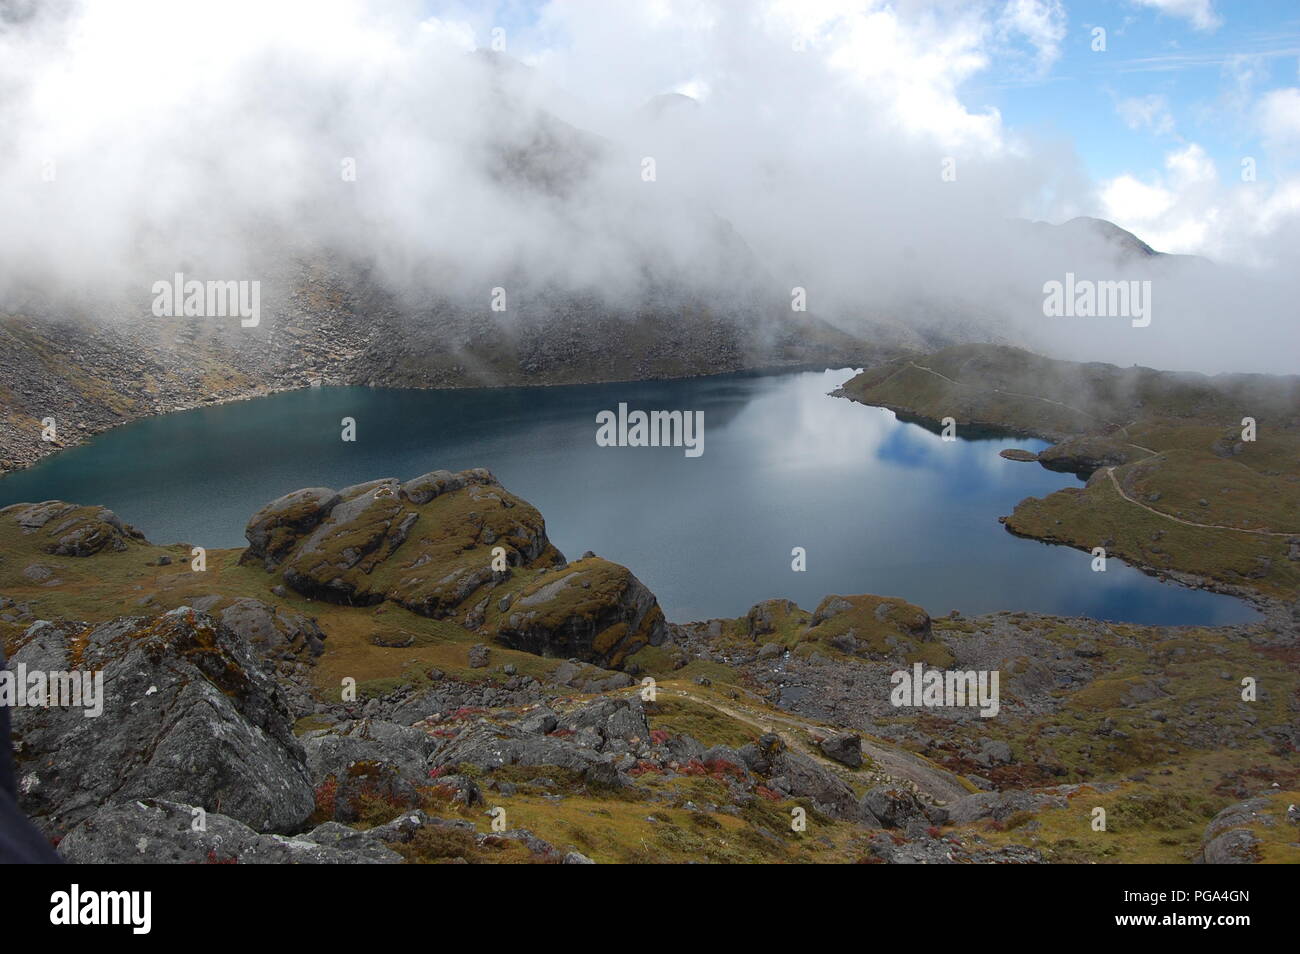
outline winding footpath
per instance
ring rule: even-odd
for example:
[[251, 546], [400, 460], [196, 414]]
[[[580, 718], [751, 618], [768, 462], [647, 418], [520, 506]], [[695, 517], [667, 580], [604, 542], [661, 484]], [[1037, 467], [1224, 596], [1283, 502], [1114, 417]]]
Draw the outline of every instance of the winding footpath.
[[[1119, 496], [1126, 501], [1156, 515], [1174, 522], [1195, 528], [1230, 531], [1264, 536], [1289, 537], [1300, 536], [1300, 531], [1274, 531], [1201, 523], [1180, 518], [1156, 509], [1129, 496], [1123, 489], [1114, 475], [1115, 467], [1107, 467], [1107, 475]], [[1118, 427], [1118, 433], [1123, 433], [1127, 437], [1128, 424], [1121, 426], [1054, 399], [995, 388], [982, 388], [957, 381], [939, 372], [909, 361], [909, 366], [936, 376], [956, 386], [988, 391], [1042, 401], [1064, 408], [1080, 415]], [[1126, 440], [1127, 445], [1144, 451], [1153, 456], [1159, 456], [1159, 452]]]
[[[906, 780], [937, 803], [945, 804], [970, 794], [972, 790], [962, 783], [956, 775], [920, 757], [860, 734], [862, 751], [880, 771], [892, 777]], [[814, 735], [822, 735], [837, 730], [784, 713], [760, 712], [741, 706], [733, 707], [680, 689], [660, 687], [658, 691], [686, 699], [709, 707], [722, 714], [766, 733], [778, 725], [788, 730], [799, 730]], [[814, 747], [806, 745], [798, 738], [785, 737], [785, 741], [804, 755], [841, 772], [843, 767], [826, 758]]]
[[1122, 499], [1160, 517], [1188, 526], [1205, 529], [1224, 530], [1267, 536], [1290, 537], [1300, 536], [1300, 531], [1277, 531], [1241, 528], [1237, 527], [1199, 523], [1174, 516], [1149, 506], [1129, 496], [1123, 489], [1114, 475], [1115, 467], [1107, 467], [1107, 475], [1115, 489]]

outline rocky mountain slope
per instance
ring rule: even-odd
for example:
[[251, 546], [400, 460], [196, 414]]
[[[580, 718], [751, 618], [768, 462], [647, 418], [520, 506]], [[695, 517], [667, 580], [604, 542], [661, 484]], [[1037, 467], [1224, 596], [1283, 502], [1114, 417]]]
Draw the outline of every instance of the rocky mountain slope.
[[[480, 308], [440, 299], [413, 306], [370, 284], [364, 272], [350, 266], [291, 266], [263, 289], [263, 313], [258, 327], [242, 328], [238, 319], [154, 318], [143, 301], [137, 311], [122, 307], [112, 314], [34, 308], [0, 317], [0, 472], [30, 465], [46, 455], [137, 417], [319, 384], [433, 388], [569, 384], [691, 376], [759, 368], [873, 364], [898, 351], [878, 348], [806, 315], [777, 310], [719, 313], [702, 302], [674, 302], [673, 306], [626, 313], [574, 297], [520, 296], [506, 315], [491, 313], [486, 290]], [[43, 439], [46, 418], [55, 420], [53, 439]]]

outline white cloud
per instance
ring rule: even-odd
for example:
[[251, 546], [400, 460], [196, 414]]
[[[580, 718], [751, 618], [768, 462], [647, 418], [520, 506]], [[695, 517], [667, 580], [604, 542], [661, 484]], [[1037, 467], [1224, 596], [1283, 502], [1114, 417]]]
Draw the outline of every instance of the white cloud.
[[1117, 110], [1121, 118], [1130, 129], [1137, 130], [1147, 129], [1158, 135], [1165, 135], [1174, 132], [1174, 122], [1167, 99], [1163, 94], [1150, 94], [1143, 97], [1132, 97], [1121, 100], [1117, 105]]
[[[1125, 227], [1133, 228], [1148, 225], [1156, 220], [1174, 205], [1175, 197], [1170, 191], [1158, 185], [1147, 185], [1127, 173], [1102, 183], [1100, 194], [1105, 217]], [[1133, 223], [1127, 227], [1123, 223]]]
[[1133, 0], [1144, 6], [1157, 9], [1162, 14], [1188, 20], [1195, 29], [1207, 32], [1212, 32], [1222, 25], [1222, 20], [1215, 10], [1213, 0]]
[[1281, 262], [1286, 256], [1294, 254], [1294, 236], [1300, 232], [1300, 178], [1242, 183], [1233, 176], [1221, 180], [1214, 162], [1199, 144], [1193, 143], [1165, 154], [1164, 172], [1145, 182], [1127, 173], [1101, 183], [1098, 193], [1102, 216], [1135, 233], [1160, 251], [1204, 255], [1220, 262], [1264, 267]]
[[1265, 144], [1271, 148], [1281, 149], [1300, 146], [1300, 88], [1290, 87], [1271, 91], [1262, 97], [1258, 109], [1258, 121], [1261, 135]]
[[1022, 36], [1036, 49], [1036, 69], [1039, 74], [1045, 73], [1059, 58], [1061, 53], [1060, 45], [1066, 34], [1067, 19], [1065, 10], [1060, 0], [1007, 0], [998, 22], [999, 30], [1004, 37], [1015, 33]]
[[1195, 143], [1189, 143], [1185, 148], [1170, 153], [1166, 156], [1165, 165], [1175, 188], [1184, 190], [1198, 184], [1214, 182], [1217, 178], [1217, 171], [1215, 165], [1201, 146]]

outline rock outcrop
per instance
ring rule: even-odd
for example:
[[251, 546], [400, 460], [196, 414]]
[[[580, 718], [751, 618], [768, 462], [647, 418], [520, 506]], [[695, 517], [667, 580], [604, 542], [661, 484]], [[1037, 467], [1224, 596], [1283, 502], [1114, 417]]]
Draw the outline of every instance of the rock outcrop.
[[542, 516], [533, 508], [507, 492], [487, 470], [436, 471], [402, 484], [394, 479], [375, 480], [337, 491], [319, 488], [296, 491], [268, 504], [252, 517], [245, 532], [250, 544], [240, 562], [261, 564], [270, 572], [279, 572], [288, 586], [306, 596], [349, 605], [368, 605], [388, 599], [424, 616], [447, 617], [473, 592], [494, 579], [492, 548], [503, 547], [506, 567], [546, 567], [564, 562], [562, 557], [548, 541]]
[[134, 527], [121, 521], [112, 511], [101, 507], [83, 506], [52, 500], [33, 504], [16, 504], [0, 509], [0, 519], [9, 519], [16, 522], [24, 534], [39, 534], [42, 540], [40, 548], [47, 553], [64, 556], [85, 557], [104, 551], [124, 551], [131, 542], [145, 543], [145, 536]]
[[620, 668], [629, 656], [646, 646], [662, 643], [668, 626], [653, 594], [626, 568], [594, 556], [540, 576], [513, 600], [496, 628], [497, 639], [508, 647], [553, 657], [576, 658], [607, 668]]
[[9, 664], [46, 673], [99, 673], [102, 677], [102, 714], [89, 717], [87, 706], [15, 707], [12, 714], [16, 761], [23, 809], [50, 837], [59, 837], [107, 804], [143, 798], [165, 798], [226, 815], [263, 831], [296, 831], [314, 808], [301, 745], [294, 738], [284, 691], [243, 640], [212, 618], [183, 607], [157, 618], [120, 618], [101, 624], [37, 621], [18, 641]]
[[[402, 483], [394, 479], [375, 480], [338, 491], [316, 487], [288, 494], [262, 508], [250, 521], [245, 533], [250, 545], [240, 560], [280, 575], [287, 586], [305, 596], [348, 605], [371, 605], [387, 600], [425, 617], [456, 620], [471, 629], [489, 634], [508, 647], [547, 656], [573, 658], [615, 670], [637, 650], [663, 641], [668, 628], [654, 595], [626, 568], [592, 556], [569, 566], [548, 539], [540, 512], [504, 489], [487, 470], [478, 469], [459, 472], [435, 471]], [[539, 571], [515, 578], [516, 571]]]

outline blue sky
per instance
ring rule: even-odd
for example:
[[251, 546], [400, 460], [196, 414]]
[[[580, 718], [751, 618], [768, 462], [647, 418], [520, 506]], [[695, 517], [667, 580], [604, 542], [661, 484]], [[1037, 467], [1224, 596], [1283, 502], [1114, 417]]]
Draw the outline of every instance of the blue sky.
[[[1219, 25], [1199, 28], [1190, 20], [1131, 2], [1068, 2], [1068, 25], [1058, 59], [1043, 76], [1028, 76], [1013, 63], [993, 62], [988, 73], [975, 79], [961, 93], [970, 108], [997, 107], [1010, 127], [1069, 137], [1095, 179], [1159, 169], [1170, 147], [1196, 141], [1222, 169], [1236, 168], [1244, 155], [1257, 156], [1261, 180], [1277, 175], [1249, 113], [1252, 100], [1268, 89], [1295, 87], [1300, 80], [1300, 4], [1286, 0], [1236, 0], [1208, 5]], [[1093, 27], [1106, 29], [1106, 52], [1092, 51]], [[1130, 105], [1126, 122], [1120, 105], [1137, 100], [1146, 110]], [[1145, 124], [1137, 117], [1150, 115]]]

